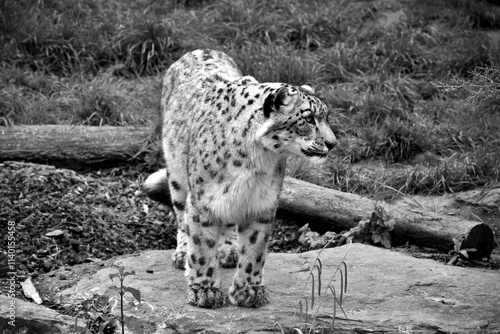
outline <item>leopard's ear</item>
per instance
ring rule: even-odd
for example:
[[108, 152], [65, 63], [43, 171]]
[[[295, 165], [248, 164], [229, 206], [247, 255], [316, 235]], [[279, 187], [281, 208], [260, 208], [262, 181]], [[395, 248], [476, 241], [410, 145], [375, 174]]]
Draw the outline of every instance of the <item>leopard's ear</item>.
[[308, 85], [301, 85], [303, 86], [299, 86], [303, 89], [308, 92], [312, 94], [315, 94], [315, 89], [312, 87]]
[[294, 90], [290, 90], [288, 86], [283, 86], [273, 93], [270, 93], [265, 100], [263, 107], [264, 114], [265, 118], [269, 118], [271, 113], [277, 111], [280, 107], [285, 106], [289, 104], [289, 97], [298, 93]]

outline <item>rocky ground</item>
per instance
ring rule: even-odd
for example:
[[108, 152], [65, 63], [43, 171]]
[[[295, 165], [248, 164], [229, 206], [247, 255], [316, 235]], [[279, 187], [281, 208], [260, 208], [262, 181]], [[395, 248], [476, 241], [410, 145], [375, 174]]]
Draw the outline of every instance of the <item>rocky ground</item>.
[[[466, 268], [447, 265], [428, 259], [418, 259], [408, 255], [362, 244], [353, 244], [334, 248], [297, 254], [270, 253], [266, 260], [264, 279], [269, 291], [270, 303], [258, 309], [239, 308], [229, 304], [217, 309], [203, 309], [187, 305], [184, 300], [186, 286], [182, 271], [175, 269], [166, 262], [172, 251], [144, 251], [136, 254], [119, 256], [101, 263], [84, 264], [61, 269], [37, 277], [37, 285], [41, 294], [50, 296], [62, 315], [53, 310], [18, 300], [18, 329], [31, 329], [37, 324], [37, 334], [77, 333], [106, 324], [105, 328], [119, 332], [120, 324], [115, 320], [112, 324], [108, 319], [120, 319], [120, 305], [124, 310], [125, 333], [185, 334], [192, 333], [258, 333], [262, 334], [279, 333], [423, 333], [427, 334], [448, 333], [475, 333], [479, 334], [500, 333], [499, 271], [480, 268]], [[118, 274], [118, 265], [133, 274], [125, 278], [124, 285], [135, 290], [124, 295], [123, 305], [118, 296], [118, 279], [110, 280], [111, 275]], [[221, 279], [224, 290], [229, 287], [235, 269], [221, 269]], [[0, 295], [0, 329], [5, 313], [6, 298]]]

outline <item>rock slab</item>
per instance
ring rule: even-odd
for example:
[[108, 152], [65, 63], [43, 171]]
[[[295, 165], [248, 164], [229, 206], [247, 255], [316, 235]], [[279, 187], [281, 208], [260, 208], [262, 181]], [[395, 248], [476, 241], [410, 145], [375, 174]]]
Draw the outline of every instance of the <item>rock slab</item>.
[[[319, 257], [322, 263], [321, 297], [317, 297], [318, 275], [315, 268], [315, 304], [313, 310], [309, 310], [309, 324], [314, 314], [319, 324], [331, 323], [333, 312], [333, 295], [325, 292], [330, 278], [339, 298], [341, 277], [338, 269], [344, 257], [348, 268], [347, 277], [347, 292], [343, 297], [343, 309], [347, 317], [337, 308], [335, 324], [336, 331], [373, 331], [417, 333], [500, 333], [500, 271], [450, 266], [428, 259], [419, 259], [400, 253], [360, 244], [324, 250]], [[142, 304], [137, 303], [131, 295], [125, 294], [125, 317], [136, 319], [134, 329], [128, 328], [128, 333], [190, 333], [194, 332], [233, 333], [254, 333], [279, 332], [279, 326], [286, 328], [303, 328], [305, 311], [300, 315], [298, 308], [300, 299], [311, 308], [311, 285], [310, 272], [320, 251], [315, 251], [299, 254], [270, 254], [266, 262], [264, 279], [270, 292], [271, 303], [259, 309], [240, 308], [230, 305], [216, 310], [196, 308], [185, 304], [184, 299], [186, 285], [183, 272], [172, 268], [169, 260], [172, 251], [148, 251], [135, 255], [125, 256], [108, 261], [104, 267], [93, 274], [89, 273], [73, 286], [60, 292], [62, 304], [89, 298], [94, 294], [103, 294], [118, 283], [116, 279], [112, 282], [109, 275], [117, 270], [110, 265], [124, 266], [128, 271], [135, 270], [136, 275], [126, 277], [125, 285], [141, 290]], [[234, 270], [222, 269], [223, 287], [229, 287]], [[115, 306], [114, 313], [119, 314], [119, 307]]]
[[[112, 265], [124, 266], [127, 271], [135, 270], [135, 275], [125, 277], [125, 285], [141, 290], [142, 304], [137, 303], [132, 295], [126, 293], [124, 306], [127, 323], [126, 333], [261, 333], [281, 333], [280, 328], [304, 328], [304, 322], [311, 324], [314, 317], [318, 326], [329, 327], [332, 320], [334, 299], [331, 293], [325, 292], [330, 281], [340, 299], [341, 281], [340, 269], [343, 259], [347, 266], [347, 292], [343, 297], [342, 306], [345, 314], [337, 307], [334, 332], [439, 333], [500, 333], [500, 271], [450, 266], [428, 259], [418, 259], [401, 253], [359, 244], [324, 250], [319, 256], [322, 264], [321, 285], [321, 296], [317, 296], [318, 286], [318, 271], [314, 268], [315, 284], [315, 303], [311, 310], [311, 270], [320, 251], [313, 251], [301, 254], [270, 254], [266, 262], [265, 281], [270, 293], [271, 303], [259, 309], [245, 309], [230, 305], [216, 310], [196, 308], [185, 304], [184, 299], [186, 285], [182, 271], [173, 269], [169, 261], [172, 251], [149, 251], [115, 258], [90, 269], [82, 265], [73, 267], [71, 271], [80, 277], [79, 281], [70, 284], [59, 275], [52, 273], [42, 278], [39, 289], [63, 287], [59, 294], [61, 304], [74, 305], [91, 298], [95, 294], [107, 294], [118, 284], [117, 279], [111, 281], [109, 275], [118, 271]], [[40, 305], [16, 301], [16, 323], [29, 329], [28, 333], [73, 333], [74, 318], [61, 315]], [[0, 295], [0, 333], [19, 333], [6, 325], [9, 319], [8, 298]], [[222, 269], [222, 286], [229, 287], [234, 270]], [[113, 314], [119, 315], [120, 309], [115, 298]], [[309, 318], [305, 319], [306, 299], [309, 307]], [[303, 312], [299, 312], [298, 302], [302, 300]], [[78, 325], [81, 332], [82, 320]]]
[[13, 299], [0, 294], [0, 334], [48, 334], [71, 333], [80, 333], [85, 330], [84, 321], [80, 319], [78, 322], [75, 322], [75, 318], [61, 314], [51, 309], [32, 303], [16, 299]]

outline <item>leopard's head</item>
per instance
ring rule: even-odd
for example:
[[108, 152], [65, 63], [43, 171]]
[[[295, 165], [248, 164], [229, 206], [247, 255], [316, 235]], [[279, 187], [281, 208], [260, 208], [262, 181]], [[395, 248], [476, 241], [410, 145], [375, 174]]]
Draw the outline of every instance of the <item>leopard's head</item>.
[[314, 162], [320, 162], [325, 161], [328, 153], [335, 146], [337, 141], [335, 136], [327, 122], [328, 110], [324, 102], [314, 95], [314, 90], [308, 86], [300, 86], [284, 85], [266, 97], [263, 108], [264, 116], [266, 120], [256, 133], [256, 138], [266, 148], [274, 152], [282, 154], [291, 154], [305, 158]]

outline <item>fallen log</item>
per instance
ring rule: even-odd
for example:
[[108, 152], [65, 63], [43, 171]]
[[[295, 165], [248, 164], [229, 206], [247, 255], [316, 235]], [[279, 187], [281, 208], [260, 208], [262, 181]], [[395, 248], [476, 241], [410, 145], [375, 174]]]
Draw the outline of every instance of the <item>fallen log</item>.
[[288, 177], [285, 178], [279, 204], [279, 209], [296, 215], [312, 217], [330, 225], [332, 229], [349, 229], [358, 225], [359, 221], [369, 219], [374, 211], [376, 204], [383, 207], [388, 214], [397, 221], [393, 233], [393, 241], [397, 244], [403, 244], [407, 242], [422, 246], [449, 250], [454, 248], [454, 240], [464, 239], [463, 248], [471, 248], [482, 249], [477, 259], [490, 256], [494, 242], [494, 234], [488, 226], [480, 222], [466, 220], [458, 217], [440, 214], [416, 208], [404, 203], [392, 204], [377, 202], [355, 194], [345, 193]]
[[57, 125], [39, 125], [25, 126], [0, 127], [0, 161], [22, 161], [40, 163], [46, 163], [60, 167], [79, 170], [83, 169], [106, 168], [126, 165], [135, 160], [142, 161], [143, 157], [139, 155], [152, 132], [150, 128], [102, 126], [98, 127]]
[[[91, 167], [103, 168], [126, 164], [141, 162], [140, 152], [144, 149], [152, 130], [148, 128], [120, 127], [92, 127], [52, 125], [42, 126], [21, 126], [0, 128], [0, 161], [11, 160], [39, 162], [75, 169]], [[380, 203], [397, 222], [393, 232], [393, 241], [398, 244], [409, 242], [417, 245], [448, 250], [453, 248], [453, 239], [467, 238], [474, 229], [472, 241], [466, 242], [468, 248], [486, 248], [486, 252], [493, 248], [493, 233], [490, 228], [481, 223], [458, 218], [458, 217], [423, 211], [402, 203], [396, 204]], [[342, 192], [286, 177], [279, 205], [279, 210], [299, 216], [306, 216], [310, 220], [320, 221], [332, 230], [345, 230], [357, 226], [360, 220], [369, 219], [375, 207], [376, 202], [358, 195]]]

